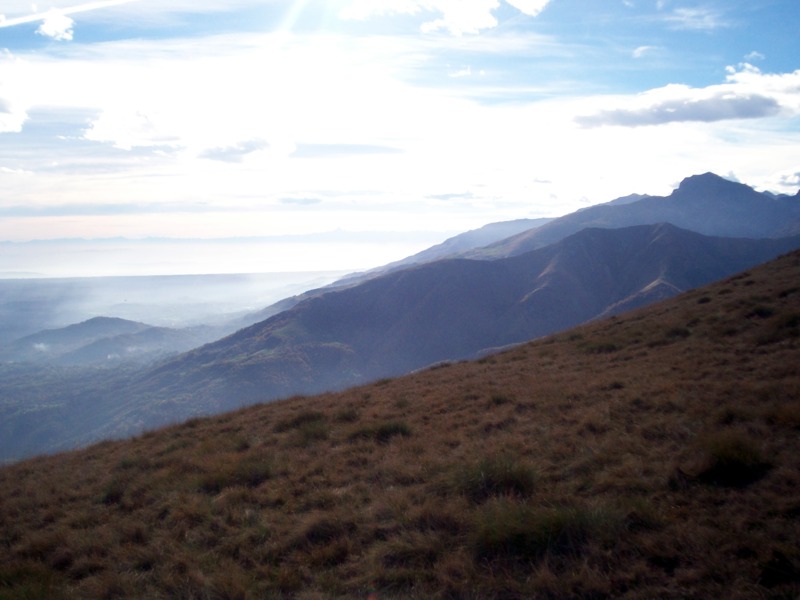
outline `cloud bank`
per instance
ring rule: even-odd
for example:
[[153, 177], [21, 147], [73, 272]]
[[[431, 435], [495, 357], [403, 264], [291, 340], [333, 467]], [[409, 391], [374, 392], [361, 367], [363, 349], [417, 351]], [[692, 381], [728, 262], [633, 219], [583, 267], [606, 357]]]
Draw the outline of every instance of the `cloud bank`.
[[774, 75], [764, 74], [752, 65], [744, 64], [737, 69], [729, 66], [726, 84], [697, 88], [675, 84], [648, 91], [634, 98], [623, 99], [619, 102], [633, 105], [598, 110], [591, 114], [576, 117], [575, 122], [585, 128], [608, 126], [634, 127], [659, 125], [681, 122], [713, 122], [737, 119], [757, 119], [775, 116], [783, 112], [796, 114], [800, 109], [800, 71], [788, 74]]
[[737, 97], [720, 93], [711, 97], [702, 99], [686, 98], [662, 101], [640, 109], [619, 109], [605, 110], [591, 116], [579, 117], [575, 120], [584, 127], [594, 127], [606, 125], [632, 127], [652, 125], [659, 125], [676, 122], [712, 122], [730, 119], [752, 119], [776, 115], [780, 110], [780, 104], [773, 98], [757, 95]]

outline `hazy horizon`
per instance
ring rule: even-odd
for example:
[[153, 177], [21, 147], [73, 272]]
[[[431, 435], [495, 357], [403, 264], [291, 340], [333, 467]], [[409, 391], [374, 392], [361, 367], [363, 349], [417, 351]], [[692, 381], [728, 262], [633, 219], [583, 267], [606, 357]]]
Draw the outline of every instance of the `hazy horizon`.
[[113, 317], [144, 323], [151, 326], [176, 328], [220, 326], [227, 327], [219, 336], [243, 326], [238, 321], [246, 315], [259, 311], [279, 301], [329, 284], [347, 274], [343, 272], [324, 271], [300, 272], [180, 275], [146, 275], [68, 278], [0, 278], [0, 346], [34, 333], [84, 322], [96, 317]]
[[[618, 0], [588, 3], [578, 0], [205, 0], [165, 3], [148, 0], [104, 0], [95, 2], [7, 0], [0, 9], [0, 198], [1, 273], [92, 275], [365, 269], [405, 257], [455, 234], [503, 220], [557, 216], [633, 193], [666, 195], [685, 177], [710, 171], [768, 192], [794, 194], [800, 184], [800, 6], [795, 0], [754, 3], [743, 0]], [[152, 254], [142, 241], [151, 238], [205, 240], [208, 248], [183, 253], [180, 242]], [[44, 257], [40, 240], [85, 240], [85, 253], [60, 248]], [[266, 246], [223, 251], [223, 239], [271, 238]], [[125, 239], [125, 246], [103, 257], [95, 246]], [[306, 239], [286, 247], [281, 235]]]
[[138, 240], [125, 238], [40, 240], [25, 242], [0, 242], [0, 280], [146, 276], [218, 275], [333, 272], [341, 275], [368, 270], [406, 257], [439, 243], [457, 232], [402, 234], [387, 232], [380, 234], [347, 234], [329, 232], [315, 236], [256, 238], [191, 239], [167, 238]]

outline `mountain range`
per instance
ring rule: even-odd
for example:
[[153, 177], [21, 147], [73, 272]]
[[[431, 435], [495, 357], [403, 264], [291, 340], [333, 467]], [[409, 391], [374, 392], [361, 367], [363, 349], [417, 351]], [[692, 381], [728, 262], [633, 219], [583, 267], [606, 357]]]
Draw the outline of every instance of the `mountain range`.
[[[120, 437], [168, 423], [297, 394], [307, 394], [346, 387], [419, 369], [436, 363], [473, 358], [602, 317], [615, 315], [722, 278], [800, 247], [800, 198], [762, 193], [710, 173], [686, 178], [669, 197], [633, 195], [549, 221], [516, 221], [469, 232], [413, 257], [285, 300], [256, 313], [257, 321], [226, 337], [153, 364], [112, 369], [94, 369], [81, 376], [44, 365], [0, 364], [0, 434], [0, 458], [12, 458], [84, 444], [108, 437]], [[61, 348], [52, 364], [95, 364], [144, 343], [143, 337], [160, 338], [157, 343], [190, 344], [192, 340], [138, 323], [99, 318], [59, 331], [42, 332], [25, 340], [24, 348]], [[109, 335], [94, 338], [96, 329]]]
[[254, 401], [341, 388], [414, 370], [440, 361], [468, 359], [492, 349], [533, 339], [603, 316], [615, 314], [703, 285], [800, 247], [800, 237], [761, 240], [707, 237], [666, 224], [615, 229], [586, 229], [548, 247], [510, 258], [487, 261], [460, 259], [442, 260], [376, 277], [354, 287], [332, 291], [305, 301], [293, 308], [218, 341], [186, 353], [144, 373], [131, 387], [153, 393], [167, 389], [173, 396], [187, 391], [194, 407], [207, 403], [215, 409], [221, 401], [229, 408]]
[[800, 234], [800, 194], [792, 196], [758, 192], [746, 185], [728, 180], [711, 173], [688, 177], [668, 196], [631, 196], [580, 210], [530, 230], [518, 234], [484, 247], [465, 252], [462, 256], [482, 259], [512, 256], [557, 242], [565, 237], [588, 227], [616, 228], [664, 222], [708, 236], [752, 238], [777, 238]]
[[328, 286], [285, 299], [241, 319], [241, 326], [251, 325], [288, 309], [305, 299], [334, 289], [355, 285], [391, 271], [448, 258], [467, 258], [479, 260], [491, 260], [513, 256], [557, 242], [586, 228], [619, 228], [637, 225], [668, 223], [687, 230], [718, 237], [766, 238], [786, 237], [800, 234], [800, 190], [795, 197], [756, 191], [747, 185], [727, 180], [712, 172], [685, 178], [670, 196], [663, 197], [641, 194], [631, 194], [554, 219], [523, 219], [494, 223], [453, 237], [442, 243], [407, 258], [361, 273], [351, 274]]
[[800, 596], [800, 460], [800, 250], [718, 282], [639, 309], [589, 323], [476, 360], [442, 364], [410, 374], [344, 390], [262, 404], [52, 456], [42, 456], [0, 469], [0, 599], [133, 599], [370, 598], [518, 600], [529, 599], [793, 599]]

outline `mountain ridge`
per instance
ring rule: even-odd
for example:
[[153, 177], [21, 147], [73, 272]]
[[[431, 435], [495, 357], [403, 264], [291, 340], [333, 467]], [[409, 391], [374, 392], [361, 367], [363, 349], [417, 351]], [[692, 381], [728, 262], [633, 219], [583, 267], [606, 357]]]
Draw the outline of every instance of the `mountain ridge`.
[[[520, 253], [519, 237], [510, 237], [514, 252], [501, 251], [488, 260], [486, 254], [478, 260], [458, 256], [371, 276], [362, 281], [336, 285], [286, 300], [271, 317], [216, 341], [143, 368], [121, 368], [86, 371], [84, 378], [44, 365], [36, 368], [0, 364], [0, 394], [11, 400], [0, 406], [0, 436], [4, 456], [21, 456], [33, 451], [52, 451], [105, 438], [120, 437], [198, 415], [216, 413], [255, 402], [342, 388], [423, 368], [427, 365], [476, 357], [587, 321], [620, 313], [706, 283], [796, 247], [798, 238], [719, 238], [680, 229], [671, 222], [612, 228], [586, 227], [547, 246]], [[783, 227], [792, 226], [793, 198], [758, 193], [746, 186], [708, 174], [689, 178], [668, 198], [632, 195], [555, 220], [521, 236], [558, 235], [595, 218], [595, 212], [633, 215], [631, 221], [641, 220], [642, 206], [665, 205], [673, 212], [684, 210], [684, 221], [699, 214], [685, 208], [710, 206], [714, 215], [739, 202], [747, 208], [754, 202], [778, 207]], [[97, 359], [120, 353], [104, 343], [85, 349], [86, 354]], [[734, 221], [747, 220], [763, 233], [764, 224], [748, 217], [748, 211], [732, 211]], [[132, 348], [132, 339], [121, 337], [117, 348]], [[26, 375], [37, 381], [26, 385]]]
[[211, 598], [286, 597], [522, 600], [526, 598], [795, 598], [800, 592], [799, 503], [796, 492], [800, 476], [800, 252], [796, 252], [663, 302], [574, 328], [477, 361], [452, 363], [336, 393], [286, 399], [156, 430], [131, 438], [0, 468], [0, 594], [12, 598]]
[[275, 390], [273, 397], [335, 389], [420, 368], [438, 361], [466, 359], [488, 348], [523, 342], [599, 317], [635, 307], [701, 285], [766, 260], [800, 245], [800, 237], [781, 240], [739, 240], [704, 236], [663, 224], [614, 230], [588, 229], [549, 247], [518, 256], [490, 261], [447, 259], [373, 278], [355, 287], [333, 291], [301, 303], [287, 311], [167, 362], [137, 380], [132, 387], [151, 393], [164, 387], [175, 390], [186, 384], [196, 397], [266, 398], [271, 385]]
[[800, 233], [800, 203], [795, 196], [776, 196], [757, 192], [747, 185], [727, 180], [712, 173], [686, 177], [668, 196], [644, 196], [637, 200], [620, 204], [614, 201], [585, 208], [556, 219], [533, 230], [521, 233], [483, 248], [470, 251], [463, 255], [468, 258], [487, 259], [516, 255], [554, 243], [587, 227], [603, 227], [612, 228], [664, 222], [709, 236], [755, 238], [771, 238], [786, 237]]

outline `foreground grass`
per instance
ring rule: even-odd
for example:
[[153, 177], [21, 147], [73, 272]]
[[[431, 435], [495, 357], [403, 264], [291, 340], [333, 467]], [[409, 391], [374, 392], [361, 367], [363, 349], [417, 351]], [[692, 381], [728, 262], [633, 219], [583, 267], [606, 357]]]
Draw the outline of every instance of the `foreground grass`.
[[551, 337], [477, 362], [454, 364], [336, 394], [287, 400], [157, 431], [124, 442], [106, 442], [79, 452], [35, 459], [0, 470], [0, 598], [365, 598], [374, 591], [381, 598], [796, 598], [800, 593], [800, 303], [800, 255], [794, 254], [773, 264], [657, 306]]

